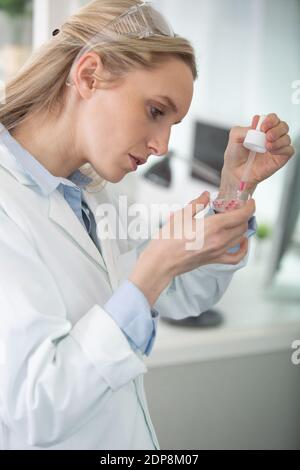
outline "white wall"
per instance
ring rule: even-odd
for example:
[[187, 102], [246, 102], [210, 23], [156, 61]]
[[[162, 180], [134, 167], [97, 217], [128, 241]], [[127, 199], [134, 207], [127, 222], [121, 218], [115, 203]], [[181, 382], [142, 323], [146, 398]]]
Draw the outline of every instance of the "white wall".
[[75, 11], [79, 4], [79, 0], [34, 0], [34, 22], [33, 43], [33, 47], [36, 48], [49, 39], [53, 30], [60, 27], [67, 17]]

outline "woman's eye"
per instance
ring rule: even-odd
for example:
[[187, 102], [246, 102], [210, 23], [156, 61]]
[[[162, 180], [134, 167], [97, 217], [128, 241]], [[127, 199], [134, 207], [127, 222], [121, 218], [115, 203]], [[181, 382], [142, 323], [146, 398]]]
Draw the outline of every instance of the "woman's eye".
[[163, 116], [164, 116], [164, 112], [162, 112], [162, 111], [155, 107], [151, 107], [151, 115], [154, 120], [156, 120], [158, 117]]

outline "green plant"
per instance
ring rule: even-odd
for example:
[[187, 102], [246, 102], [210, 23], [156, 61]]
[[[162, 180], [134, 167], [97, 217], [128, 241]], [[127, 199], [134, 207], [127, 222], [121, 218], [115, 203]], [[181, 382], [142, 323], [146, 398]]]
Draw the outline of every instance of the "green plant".
[[25, 14], [31, 6], [32, 2], [32, 0], [0, 0], [0, 11], [2, 10], [6, 12], [8, 14], [12, 16], [19, 16]]

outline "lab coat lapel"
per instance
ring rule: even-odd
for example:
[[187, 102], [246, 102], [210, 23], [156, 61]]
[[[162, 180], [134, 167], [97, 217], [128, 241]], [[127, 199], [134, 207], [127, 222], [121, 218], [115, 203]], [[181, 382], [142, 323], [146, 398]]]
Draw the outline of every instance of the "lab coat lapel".
[[[117, 261], [119, 254], [119, 249], [116, 237], [112, 230], [112, 227], [108, 226], [109, 238], [107, 238], [107, 234], [101, 233], [101, 224], [99, 224], [97, 232], [97, 236], [101, 248], [101, 252], [105, 263], [110, 280], [113, 291], [117, 289], [120, 283], [117, 266]], [[97, 207], [103, 202], [108, 202], [106, 201], [101, 201], [101, 197], [97, 199], [97, 198], [94, 194], [85, 192], [86, 201], [89, 207], [92, 211], [94, 215], [96, 223], [99, 218], [97, 215]]]
[[80, 222], [68, 204], [57, 190], [50, 195], [49, 214], [49, 218], [55, 223], [61, 227], [72, 240], [73, 242], [77, 244], [80, 249], [95, 262], [106, 272], [107, 270], [103, 259], [97, 248], [91, 239], [89, 235]]

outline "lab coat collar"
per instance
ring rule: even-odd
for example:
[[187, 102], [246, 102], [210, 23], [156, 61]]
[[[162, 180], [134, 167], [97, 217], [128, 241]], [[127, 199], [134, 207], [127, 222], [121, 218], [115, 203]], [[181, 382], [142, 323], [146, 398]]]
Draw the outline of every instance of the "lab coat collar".
[[[101, 254], [90, 238], [87, 232], [79, 221], [74, 215], [71, 209], [65, 200], [57, 191], [50, 195], [49, 216], [52, 221], [60, 226], [86, 254], [96, 262], [107, 273], [113, 292], [117, 289], [122, 279], [120, 279], [119, 265], [120, 251], [117, 242], [114, 237], [115, 235], [112, 231], [111, 227], [105, 227], [111, 233], [108, 239], [105, 233], [101, 233], [101, 223], [100, 226], [100, 233], [98, 232], [99, 239], [101, 244]], [[93, 212], [96, 221], [97, 223], [97, 208], [99, 204], [107, 202], [105, 190], [102, 190], [100, 199], [91, 193], [84, 192], [85, 199], [89, 207]]]
[[15, 157], [8, 149], [5, 145], [0, 138], [0, 166], [1, 166], [11, 173], [14, 178], [18, 180], [22, 184], [28, 186], [34, 186], [36, 185], [32, 179], [25, 173], [21, 165], [17, 161]]
[[[122, 279], [120, 278], [119, 273], [119, 264], [120, 251], [118, 243], [116, 239], [116, 234], [113, 233], [112, 227], [108, 225], [105, 229], [109, 231], [109, 238], [107, 238], [107, 235], [101, 232], [102, 228], [102, 224], [99, 224], [98, 229], [98, 234], [101, 244], [101, 251], [109, 276], [110, 281], [113, 291], [117, 289]], [[106, 204], [109, 200], [109, 198], [105, 188], [102, 191], [95, 194], [84, 191], [84, 196], [87, 203], [94, 215], [97, 224], [97, 209], [101, 203]]]
[[49, 210], [48, 214], [50, 219], [56, 224], [60, 226], [64, 231], [78, 246], [82, 250], [98, 265], [106, 272], [107, 268], [104, 260], [96, 246], [91, 239], [89, 235], [71, 209], [67, 202], [59, 192], [55, 191], [49, 195]]
[[[73, 212], [68, 204], [59, 191], [53, 191], [47, 196], [49, 199], [49, 206], [48, 215], [51, 220], [62, 228], [64, 231], [78, 246], [88, 256], [107, 273], [106, 263], [95, 245], [89, 235]], [[0, 165], [4, 168], [18, 181], [23, 185], [28, 186], [36, 187], [37, 185], [29, 175], [25, 171], [21, 164], [17, 160], [11, 150], [8, 148], [0, 137]], [[89, 203], [89, 198], [86, 196], [87, 203]], [[111, 263], [108, 259], [109, 266]]]

